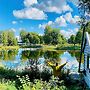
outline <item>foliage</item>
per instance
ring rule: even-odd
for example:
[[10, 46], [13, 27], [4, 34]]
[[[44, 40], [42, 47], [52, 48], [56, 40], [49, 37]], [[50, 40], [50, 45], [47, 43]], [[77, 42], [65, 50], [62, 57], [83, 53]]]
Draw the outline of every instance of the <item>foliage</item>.
[[[25, 70], [22, 71], [16, 71], [11, 69], [6, 69], [6, 68], [0, 67], [0, 78], [10, 79], [10, 80], [16, 80], [17, 78], [16, 75], [19, 75], [19, 76], [25, 76], [25, 75], [28, 75], [30, 79], [30, 80], [33, 80], [33, 79], [39, 79], [42, 78], [43, 80], [47, 80], [48, 81], [52, 75], [53, 75], [49, 72], [49, 70], [46, 70], [46, 68], [43, 68], [43, 71], [42, 72], [38, 69], [38, 67], [36, 68], [37, 67], [32, 65], [32, 67], [30, 67], [30, 68], [28, 67], [28, 68], [25, 68]], [[45, 74], [43, 75], [43, 73]], [[44, 72], [43, 72], [44, 71]], [[45, 75], [45, 76], [44, 76]]]
[[49, 27], [51, 26], [46, 26], [45, 30], [44, 31], [44, 40], [45, 44], [49, 44], [56, 45], [62, 43], [66, 42], [65, 41], [64, 37], [61, 35], [59, 30], [54, 28]]
[[[51, 80], [49, 80], [49, 82], [43, 81], [42, 80], [35, 79], [34, 82], [30, 82], [29, 77], [26, 75], [26, 77], [22, 77], [22, 78], [20, 76], [17, 76], [20, 81], [22, 85], [22, 86], [19, 86], [23, 88], [23, 90], [29, 90], [30, 88], [31, 90], [67, 90], [67, 88], [64, 85], [63, 81], [58, 81], [58, 79], [57, 78], [53, 78]], [[59, 83], [57, 84], [57, 83]], [[59, 85], [58, 85], [59, 84]]]
[[20, 32], [20, 36], [23, 43], [32, 44], [37, 44], [41, 43], [40, 39], [41, 41], [40, 37], [41, 38], [37, 33], [31, 32], [27, 32], [23, 30]]
[[15, 56], [17, 55], [18, 51], [19, 50], [1, 50], [0, 53], [1, 53], [0, 56], [1, 54], [0, 59], [5, 60], [15, 60]]
[[84, 30], [90, 34], [90, 22], [88, 22], [88, 25], [84, 28], [87, 30]]
[[27, 32], [25, 30], [21, 30], [20, 32], [20, 36], [23, 43], [28, 42], [28, 40], [26, 38]]
[[40, 44], [44, 44], [43, 36], [40, 36], [39, 34]]
[[7, 34], [8, 33], [4, 32], [2, 34], [2, 42], [4, 46], [6, 46], [8, 42], [7, 39]]
[[71, 35], [69, 39], [68, 38], [68, 43], [73, 44], [75, 44], [75, 35]]
[[81, 46], [80, 48], [80, 45], [76, 44], [74, 47], [72, 44], [64, 44], [62, 45], [58, 45], [56, 49], [57, 50], [80, 50]]
[[19, 46], [0, 46], [0, 50], [18, 50], [19, 48]]
[[83, 31], [79, 30], [76, 35], [75, 40], [76, 45], [77, 43], [81, 44], [82, 38], [82, 32]]
[[85, 15], [85, 13], [89, 13], [90, 11], [90, 0], [79, 0], [79, 3], [78, 7], [83, 18]]
[[16, 39], [13, 31], [12, 30], [8, 30], [6, 31], [2, 31], [1, 35], [0, 35], [2, 43], [4, 46], [11, 46], [15, 45], [16, 47], [17, 43], [17, 39]]
[[3, 79], [2, 79], [0, 83], [0, 90], [17, 90], [17, 88], [15, 86], [15, 82], [9, 81], [10, 80], [7, 81]]

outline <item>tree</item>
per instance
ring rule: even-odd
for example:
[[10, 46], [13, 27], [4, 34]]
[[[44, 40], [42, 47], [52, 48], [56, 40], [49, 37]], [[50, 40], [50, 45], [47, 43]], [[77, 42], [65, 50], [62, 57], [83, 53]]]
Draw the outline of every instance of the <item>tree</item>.
[[45, 30], [44, 31], [44, 40], [45, 44], [54, 44], [52, 45], [62, 44], [64, 39], [65, 42], [64, 36], [63, 38], [63, 35], [60, 34], [60, 30], [55, 28], [51, 28], [50, 26], [46, 26]]
[[15, 41], [16, 39], [13, 31], [9, 30], [7, 31], [7, 35], [8, 37], [7, 38], [8, 46], [12, 46], [12, 45], [16, 44]]
[[45, 44], [51, 44], [52, 38], [50, 35], [51, 31], [52, 33], [52, 28], [50, 26], [46, 26], [44, 32], [44, 40]]
[[61, 37], [60, 33], [58, 29], [53, 29], [51, 33], [51, 35], [52, 39], [51, 44], [56, 45], [60, 43], [60, 39]]
[[75, 35], [71, 35], [69, 39], [68, 38], [68, 43], [73, 44], [75, 44]]
[[8, 31], [3, 31], [1, 35], [2, 42], [4, 46], [8, 46], [17, 45], [17, 39], [16, 39], [13, 31], [11, 30], [6, 30]]
[[45, 35], [49, 34], [52, 30], [52, 28], [51, 27], [47, 25], [45, 28], [44, 33]]
[[35, 44], [39, 44], [40, 42], [40, 40], [38, 36], [34, 35], [33, 36], [33, 42], [31, 43]]
[[0, 31], [0, 45], [2, 42], [2, 31]]
[[79, 0], [79, 9], [81, 9], [87, 12], [90, 12], [90, 0]]
[[7, 40], [8, 36], [7, 37], [7, 32], [3, 31], [5, 32], [2, 32], [2, 42], [4, 46], [6, 46], [8, 42]]
[[88, 25], [86, 27], [86, 33], [87, 31], [90, 35], [90, 22], [88, 22]]
[[25, 30], [21, 30], [20, 32], [20, 36], [23, 43], [29, 42], [28, 41], [26, 37], [27, 33]]
[[17, 39], [15, 37], [13, 40], [13, 45], [17, 46], [15, 45], [19, 44], [17, 43]]
[[82, 38], [82, 32], [83, 31], [79, 30], [76, 35], [75, 39], [75, 43], [77, 43], [81, 44]]
[[90, 19], [90, 0], [79, 0], [78, 6], [80, 15], [81, 16], [81, 20], [80, 20], [79, 24], [81, 24], [81, 26], [84, 26], [86, 22], [87, 23], [89, 20], [87, 19]]
[[40, 44], [43, 44], [44, 42], [43, 36], [40, 36], [39, 34]]
[[39, 44], [40, 42], [40, 40], [38, 34], [30, 32], [30, 33], [27, 34], [26, 37], [29, 41], [30, 44]]

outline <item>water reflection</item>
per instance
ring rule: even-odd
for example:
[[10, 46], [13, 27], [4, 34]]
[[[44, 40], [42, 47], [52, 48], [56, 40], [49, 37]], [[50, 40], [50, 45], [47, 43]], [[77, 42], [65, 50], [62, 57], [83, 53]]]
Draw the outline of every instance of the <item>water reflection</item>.
[[78, 51], [49, 51], [35, 50], [36, 51], [32, 50], [28, 50], [21, 49], [17, 50], [12, 50], [4, 51], [0, 51], [0, 63], [2, 63], [5, 67], [10, 68], [18, 69], [16, 68], [22, 69], [23, 67], [23, 70], [26, 66], [31, 65], [37, 65], [35, 66], [39, 65], [43, 64], [41, 65], [46, 65], [47, 61], [51, 61], [53, 63], [59, 62], [57, 63], [62, 64], [66, 62], [67, 60], [68, 64], [67, 63], [66, 68], [74, 70], [77, 70], [78, 68], [78, 63], [80, 52]]
[[4, 51], [0, 51], [0, 60], [7, 60], [5, 61], [10, 60], [15, 60], [16, 58], [17, 53], [18, 55], [18, 50], [2, 50]]

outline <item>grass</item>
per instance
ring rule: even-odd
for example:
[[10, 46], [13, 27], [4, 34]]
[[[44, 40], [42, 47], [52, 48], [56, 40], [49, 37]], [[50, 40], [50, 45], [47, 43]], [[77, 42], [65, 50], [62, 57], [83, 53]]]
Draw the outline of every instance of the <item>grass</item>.
[[46, 45], [40, 44], [42, 45], [38, 44], [40, 45], [35, 45], [31, 46], [33, 45], [29, 46], [21, 46], [21, 48], [39, 48], [43, 50], [43, 51], [47, 51], [47, 50], [51, 51], [60, 50], [80, 50], [80, 48], [81, 48], [79, 44], [76, 44], [75, 46], [72, 44], [70, 44], [66, 43], [68, 44], [64, 44], [54, 45]]
[[45, 51], [48, 50], [50, 51], [51, 49], [51, 51], [56, 49], [56, 46], [54, 45], [42, 45], [42, 48], [41, 49]]
[[19, 46], [21, 47], [17, 46], [0, 46], [0, 50], [8, 50], [12, 49], [10, 50], [16, 49], [16, 50], [20, 48], [39, 48], [45, 51], [48, 50], [50, 51], [55, 50], [80, 50], [80, 46], [81, 45], [77, 44], [75, 46], [72, 44], [67, 44], [53, 45], [42, 45], [38, 44], [38, 45], [24, 46]]
[[16, 86], [15, 88], [15, 83], [10, 81], [8, 81], [4, 80], [0, 82], [0, 90], [17, 90]]
[[20, 46], [20, 48], [41, 48], [43, 46], [39, 44], [37, 45], [28, 45], [30, 46], [26, 45]]
[[10, 50], [11, 49], [12, 50], [17, 49], [15, 50], [19, 49], [19, 46], [0, 46], [0, 50]]
[[58, 45], [56, 49], [59, 50], [80, 50], [80, 48], [81, 48], [79, 44], [76, 44], [75, 46], [72, 44], [61, 44], [63, 45]]
[[[17, 77], [17, 78], [20, 82], [22, 84], [18, 84], [18, 90], [83, 90], [83, 85], [82, 87], [83, 83], [75, 81], [71, 81], [73, 82], [71, 84], [68, 80], [68, 85], [66, 85], [64, 80], [58, 80], [58, 79], [53, 77], [53, 75], [51, 78], [48, 82], [46, 81], [41, 80], [37, 79], [35, 79], [32, 83], [30, 80], [28, 76], [28, 75], [22, 77], [18, 76]], [[0, 81], [0, 90], [17, 90], [16, 86], [15, 85], [15, 80], [14, 82], [12, 81], [4, 81], [1, 83]], [[86, 88], [85, 90], [90, 90], [90, 89]]]

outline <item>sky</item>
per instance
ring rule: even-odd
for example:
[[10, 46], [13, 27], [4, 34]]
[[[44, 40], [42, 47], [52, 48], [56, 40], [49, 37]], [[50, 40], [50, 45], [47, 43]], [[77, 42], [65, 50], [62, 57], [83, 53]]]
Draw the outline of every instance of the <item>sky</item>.
[[75, 2], [75, 0], [0, 0], [0, 31], [5, 30], [6, 30], [10, 29], [14, 31], [16, 35], [19, 35], [20, 30], [24, 29], [25, 30], [28, 32], [37, 32], [37, 33], [42, 35], [44, 32], [45, 26], [48, 25], [49, 25], [54, 28], [58, 28], [60, 29], [60, 33], [64, 35], [66, 38], [71, 37], [69, 36], [73, 34], [75, 35], [79, 28], [78, 24], [76, 23], [80, 20], [79, 11], [78, 13], [77, 3], [78, 1]]

